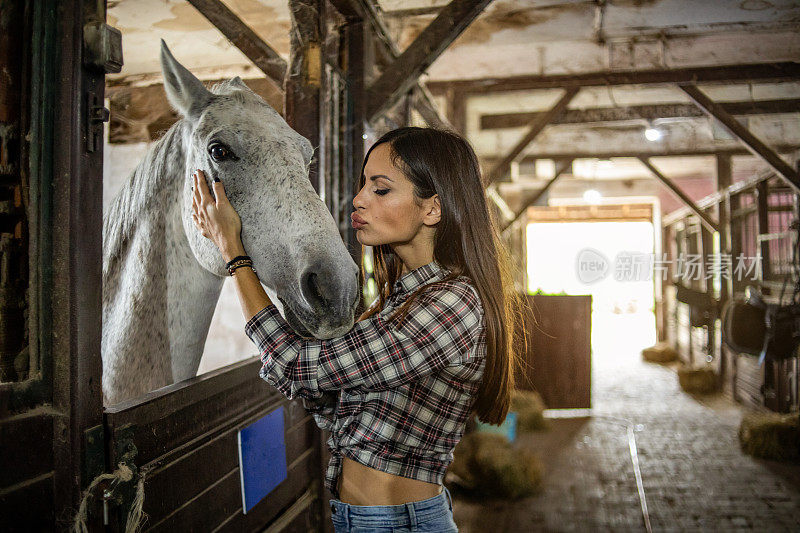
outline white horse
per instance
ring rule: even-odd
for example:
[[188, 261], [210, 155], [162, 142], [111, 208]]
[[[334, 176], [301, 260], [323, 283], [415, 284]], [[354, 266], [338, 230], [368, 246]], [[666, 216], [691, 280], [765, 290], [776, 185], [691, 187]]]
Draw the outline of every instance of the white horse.
[[104, 219], [102, 360], [104, 402], [110, 405], [196, 375], [217, 301], [226, 276], [225, 263], [214, 244], [199, 233], [191, 220], [191, 176], [195, 169], [203, 169], [209, 181], [215, 176], [222, 180], [227, 194], [242, 219], [242, 241], [271, 299], [277, 302], [289, 324], [300, 334], [324, 339], [342, 335], [352, 327], [358, 296], [358, 269], [344, 245], [331, 214], [315, 192], [307, 176], [314, 150], [308, 140], [290, 128], [277, 112], [236, 77], [207, 90], [197, 78], [175, 60], [162, 39], [161, 60], [165, 91], [171, 104], [182, 116], [147, 153], [113, 202]]

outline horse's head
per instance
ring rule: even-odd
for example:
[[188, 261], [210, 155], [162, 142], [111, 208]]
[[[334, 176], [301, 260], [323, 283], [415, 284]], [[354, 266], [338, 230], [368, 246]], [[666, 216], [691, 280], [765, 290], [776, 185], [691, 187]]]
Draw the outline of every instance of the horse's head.
[[280, 299], [288, 322], [299, 333], [327, 339], [342, 335], [352, 327], [358, 294], [358, 269], [344, 245], [332, 216], [314, 190], [308, 178], [308, 170], [313, 154], [311, 143], [291, 128], [277, 112], [237, 77], [207, 90], [200, 81], [176, 60], [162, 40], [161, 59], [165, 89], [170, 103], [183, 117], [186, 124], [183, 142], [186, 152], [186, 165], [181, 197], [183, 227], [196, 260], [206, 269], [219, 276], [226, 276], [225, 263], [214, 244], [199, 233], [191, 219], [191, 177], [195, 169], [203, 169], [209, 181], [217, 176], [223, 183], [226, 193], [242, 220], [242, 238], [246, 251], [252, 258], [260, 279]]

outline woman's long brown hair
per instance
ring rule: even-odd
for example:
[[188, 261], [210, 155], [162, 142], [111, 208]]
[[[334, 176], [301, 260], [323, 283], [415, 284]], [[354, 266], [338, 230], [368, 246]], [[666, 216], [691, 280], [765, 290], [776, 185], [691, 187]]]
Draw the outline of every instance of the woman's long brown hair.
[[[515, 292], [511, 275], [509, 257], [488, 207], [477, 158], [470, 144], [462, 137], [452, 132], [429, 128], [407, 127], [388, 132], [374, 143], [365, 156], [360, 178], [359, 189], [365, 184], [364, 167], [372, 149], [383, 143], [389, 143], [394, 165], [413, 183], [415, 196], [421, 200], [438, 194], [441, 202], [441, 219], [437, 226], [434, 239], [434, 261], [451, 271], [446, 280], [463, 275], [471, 279], [480, 297], [484, 313], [486, 348], [486, 366], [473, 408], [479, 420], [492, 424], [501, 424], [508, 413], [518, 359], [514, 351], [514, 334], [522, 319], [522, 300]], [[403, 265], [387, 244], [373, 247], [374, 273], [378, 288], [378, 299], [358, 320], [374, 315], [382, 309], [396, 281], [400, 278]], [[430, 285], [424, 285], [408, 298], [395, 315], [404, 315], [412, 301]]]

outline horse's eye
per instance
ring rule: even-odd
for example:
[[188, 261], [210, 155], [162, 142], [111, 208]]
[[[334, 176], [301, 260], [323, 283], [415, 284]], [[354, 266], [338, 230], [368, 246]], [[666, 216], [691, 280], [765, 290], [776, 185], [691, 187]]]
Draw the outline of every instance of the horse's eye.
[[223, 161], [227, 159], [231, 159], [233, 155], [232, 151], [224, 145], [218, 143], [214, 143], [209, 148], [209, 152], [212, 158], [216, 161]]

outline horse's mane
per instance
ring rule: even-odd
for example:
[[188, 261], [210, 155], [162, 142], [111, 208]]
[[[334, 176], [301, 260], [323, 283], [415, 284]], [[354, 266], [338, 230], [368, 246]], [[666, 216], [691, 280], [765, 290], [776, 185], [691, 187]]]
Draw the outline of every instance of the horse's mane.
[[[112, 265], [118, 260], [124, 249], [125, 244], [132, 236], [139, 216], [159, 201], [159, 195], [163, 194], [166, 180], [175, 169], [170, 166], [185, 157], [182, 139], [185, 122], [182, 118], [171, 126], [164, 135], [152, 145], [113, 201], [104, 217], [103, 232], [103, 279], [107, 277]], [[238, 79], [234, 78], [216, 84], [209, 90], [216, 95], [230, 97], [239, 104], [247, 107], [254, 106], [265, 106], [274, 109]], [[178, 171], [182, 173], [182, 166]]]
[[170, 172], [170, 166], [176, 159], [182, 160], [184, 156], [183, 144], [181, 140], [183, 129], [183, 120], [179, 120], [157, 141], [151, 147], [129, 177], [126, 183], [112, 202], [104, 217], [103, 230], [103, 276], [105, 280], [111, 266], [119, 257], [127, 241], [132, 235], [138, 219], [154, 202], [158, 202], [158, 196], [164, 193], [166, 179]]

